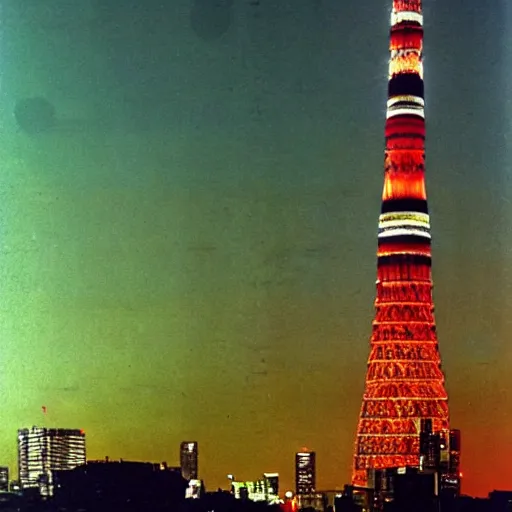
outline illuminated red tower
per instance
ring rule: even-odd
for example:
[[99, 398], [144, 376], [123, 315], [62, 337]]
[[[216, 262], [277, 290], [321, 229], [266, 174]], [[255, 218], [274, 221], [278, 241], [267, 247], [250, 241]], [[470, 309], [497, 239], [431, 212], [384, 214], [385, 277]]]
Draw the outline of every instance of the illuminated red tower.
[[424, 141], [425, 137], [423, 70], [422, 65], [423, 22], [421, 0], [394, 0], [391, 19], [389, 81], [387, 109], [384, 183], [381, 214], [379, 220], [377, 290], [370, 352], [364, 393], [357, 433], [352, 484], [365, 486], [367, 479], [366, 469], [419, 465], [419, 438], [421, 418], [431, 418], [434, 432], [449, 428], [448, 404], [437, 341], [432, 294], [430, 226], [424, 177], [425, 167]]

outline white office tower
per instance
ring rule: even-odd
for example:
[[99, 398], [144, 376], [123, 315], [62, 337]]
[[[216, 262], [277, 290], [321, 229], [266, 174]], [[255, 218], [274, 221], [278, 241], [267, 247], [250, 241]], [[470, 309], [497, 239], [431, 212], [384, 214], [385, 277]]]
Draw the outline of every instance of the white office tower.
[[56, 429], [35, 427], [28, 429], [19, 429], [18, 434], [18, 458], [19, 480], [22, 489], [33, 488], [38, 488], [42, 496], [53, 496], [53, 471], [69, 470], [86, 463], [85, 433], [81, 430], [71, 429]]

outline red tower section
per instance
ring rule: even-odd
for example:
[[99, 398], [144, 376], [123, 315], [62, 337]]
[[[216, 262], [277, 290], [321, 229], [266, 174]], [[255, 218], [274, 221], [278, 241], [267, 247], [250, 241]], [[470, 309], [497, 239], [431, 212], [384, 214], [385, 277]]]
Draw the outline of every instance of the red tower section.
[[379, 220], [377, 290], [371, 345], [364, 393], [355, 446], [353, 484], [364, 486], [367, 482], [367, 469], [419, 465], [419, 437], [421, 418], [432, 418], [434, 431], [449, 429], [448, 405], [437, 340], [432, 294], [430, 225], [424, 176], [425, 168], [425, 129], [423, 71], [422, 64], [423, 22], [421, 0], [393, 0], [390, 41], [389, 83], [385, 136], [386, 140], [384, 184], [381, 214]]

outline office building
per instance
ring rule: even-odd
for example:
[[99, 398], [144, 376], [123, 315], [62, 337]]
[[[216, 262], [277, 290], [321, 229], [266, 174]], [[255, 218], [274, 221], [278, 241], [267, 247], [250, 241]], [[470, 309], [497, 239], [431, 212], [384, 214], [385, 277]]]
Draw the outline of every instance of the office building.
[[278, 496], [279, 492], [279, 473], [265, 473], [264, 472], [263, 477], [266, 482], [266, 486], [269, 494]]
[[295, 470], [296, 492], [297, 495], [302, 494], [311, 494], [315, 492], [316, 486], [316, 453], [305, 450], [296, 453], [295, 462]]
[[437, 470], [440, 468], [442, 440], [440, 433], [432, 431], [432, 419], [421, 419], [420, 442], [420, 454], [419, 467], [422, 469], [433, 469]]
[[279, 490], [279, 477], [278, 473], [264, 473], [263, 478], [253, 481], [237, 481], [231, 478], [231, 490], [236, 499], [247, 499], [255, 502], [264, 501], [270, 504], [275, 504], [279, 503], [278, 488]]
[[86, 463], [85, 433], [81, 430], [34, 427], [27, 429], [19, 429], [18, 434], [18, 459], [19, 481], [22, 489], [38, 488], [42, 496], [51, 496], [53, 492], [53, 471], [69, 470]]
[[198, 443], [195, 441], [183, 441], [180, 446], [180, 462], [181, 472], [183, 477], [188, 480], [198, 480]]
[[445, 459], [441, 465], [441, 481], [440, 485], [443, 496], [450, 496], [454, 498], [460, 496], [461, 490], [461, 475], [460, 468], [461, 446], [461, 435], [460, 430], [453, 429], [448, 432], [447, 441], [444, 446]]
[[450, 474], [460, 476], [460, 468], [461, 446], [461, 434], [460, 430], [456, 429], [451, 429], [449, 435], [449, 439], [450, 467]]
[[9, 492], [9, 468], [4, 466], [0, 466], [0, 492]]

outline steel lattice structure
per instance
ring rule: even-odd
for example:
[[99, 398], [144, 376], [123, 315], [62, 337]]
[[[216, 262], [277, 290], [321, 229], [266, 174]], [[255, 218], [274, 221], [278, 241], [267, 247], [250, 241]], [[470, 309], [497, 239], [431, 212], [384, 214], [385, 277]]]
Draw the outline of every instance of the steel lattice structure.
[[449, 429], [448, 404], [438, 347], [432, 297], [431, 256], [431, 236], [424, 176], [425, 168], [425, 130], [423, 68], [422, 63], [423, 21], [421, 0], [393, 0], [391, 24], [389, 78], [386, 127], [385, 170], [381, 214], [379, 220], [377, 289], [373, 327], [365, 388], [357, 432], [354, 461], [353, 485], [366, 485], [367, 469], [419, 465], [419, 432], [421, 418], [432, 418], [434, 431]]

